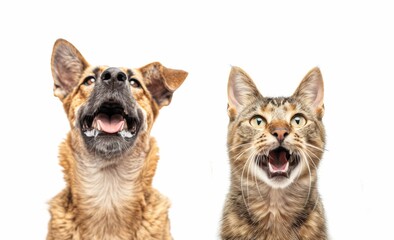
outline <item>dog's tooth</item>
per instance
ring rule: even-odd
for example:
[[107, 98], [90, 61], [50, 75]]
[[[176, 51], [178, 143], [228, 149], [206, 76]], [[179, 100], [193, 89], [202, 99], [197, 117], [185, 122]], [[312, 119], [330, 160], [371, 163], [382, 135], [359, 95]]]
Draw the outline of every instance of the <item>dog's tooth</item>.
[[89, 130], [88, 130], [83, 133], [88, 137], [93, 137], [95, 135], [94, 131], [96, 130], [95, 129]]
[[126, 119], [124, 119], [124, 122], [122, 130], [124, 130], [128, 129], [128, 127]]
[[132, 138], [133, 136], [134, 135], [130, 132], [125, 130], [123, 130], [118, 133], [124, 138]]
[[90, 129], [92, 130], [88, 130], [84, 131], [84, 134], [88, 137], [97, 137], [100, 132], [101, 131], [99, 131], [95, 129]]
[[134, 124], [133, 125], [131, 131], [131, 132], [135, 133], [136, 131], [137, 126]]

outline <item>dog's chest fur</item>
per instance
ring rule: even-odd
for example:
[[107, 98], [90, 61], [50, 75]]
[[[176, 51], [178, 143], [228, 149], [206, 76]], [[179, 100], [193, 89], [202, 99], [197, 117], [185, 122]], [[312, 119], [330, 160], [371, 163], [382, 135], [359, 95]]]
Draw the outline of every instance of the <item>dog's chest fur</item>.
[[81, 187], [81, 204], [85, 203], [98, 212], [102, 211], [107, 213], [113, 211], [115, 207], [118, 208], [122, 208], [124, 204], [133, 198], [136, 178], [138, 177], [136, 173], [128, 170], [127, 167], [116, 165], [118, 166], [109, 166], [103, 169], [98, 169], [94, 167], [81, 167], [77, 168], [78, 173], [76, 175]]
[[[135, 194], [135, 189], [133, 178], [135, 178], [132, 173], [128, 173], [117, 166], [102, 170], [92, 169], [87, 169], [81, 178], [81, 193], [78, 205], [79, 210], [79, 214], [78, 218], [82, 221], [81, 225], [84, 229], [84, 239], [99, 237], [105, 239], [124, 239], [126, 236], [126, 232], [121, 232], [117, 230], [122, 228], [127, 229], [131, 224], [131, 220], [135, 210], [128, 205], [131, 202], [138, 202], [138, 195]], [[117, 235], [120, 233], [125, 234], [125, 236]]]
[[[71, 176], [68, 180], [76, 187], [72, 189], [67, 188], [59, 194], [50, 202], [51, 208], [51, 213], [56, 221], [50, 223], [57, 227], [52, 227], [48, 239], [70, 239], [74, 240], [87, 239], [109, 239], [113, 240], [122, 239], [167, 239], [169, 226], [163, 228], [162, 223], [167, 221], [167, 211], [169, 207], [169, 201], [153, 188], [146, 188], [144, 181], [145, 172], [140, 169], [136, 170], [134, 165], [121, 164], [101, 169], [88, 165], [89, 161], [71, 160], [69, 154], [62, 154], [69, 151], [70, 147], [66, 142], [61, 146], [61, 163]], [[153, 139], [149, 153], [140, 154], [146, 165], [157, 160], [157, 148]], [[135, 159], [134, 164], [138, 164], [138, 159]], [[70, 164], [78, 161], [77, 165]]]

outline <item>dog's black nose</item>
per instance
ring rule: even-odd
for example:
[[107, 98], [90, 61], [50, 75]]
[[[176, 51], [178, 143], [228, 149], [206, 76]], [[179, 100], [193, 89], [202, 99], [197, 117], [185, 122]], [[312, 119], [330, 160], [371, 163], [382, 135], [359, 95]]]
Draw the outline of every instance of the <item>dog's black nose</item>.
[[104, 81], [112, 80], [116, 81], [115, 80], [123, 82], [126, 81], [127, 77], [126, 75], [121, 69], [112, 67], [107, 69], [102, 73], [101, 78]]

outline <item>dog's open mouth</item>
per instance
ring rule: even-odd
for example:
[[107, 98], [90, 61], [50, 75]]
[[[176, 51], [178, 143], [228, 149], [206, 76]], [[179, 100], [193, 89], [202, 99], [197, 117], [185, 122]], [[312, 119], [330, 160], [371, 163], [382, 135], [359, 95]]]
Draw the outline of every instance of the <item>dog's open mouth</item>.
[[118, 135], [124, 138], [131, 138], [136, 135], [138, 128], [139, 124], [137, 118], [130, 116], [131, 114], [127, 112], [121, 104], [112, 102], [105, 102], [95, 111], [93, 115], [87, 115], [82, 118], [82, 132], [88, 137], [96, 137], [99, 135]]
[[290, 151], [283, 147], [279, 147], [273, 150], [272, 150], [266, 155], [258, 155], [256, 158], [257, 164], [264, 170], [265, 170], [269, 178], [280, 177], [284, 177], [289, 178], [291, 171], [298, 165], [299, 161], [299, 156], [296, 154], [291, 154]]

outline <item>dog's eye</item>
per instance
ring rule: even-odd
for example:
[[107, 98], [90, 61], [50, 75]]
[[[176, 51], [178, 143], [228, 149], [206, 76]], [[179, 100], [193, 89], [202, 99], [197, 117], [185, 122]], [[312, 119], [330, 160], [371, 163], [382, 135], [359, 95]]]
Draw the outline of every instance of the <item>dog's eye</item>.
[[297, 128], [305, 126], [307, 122], [306, 118], [304, 117], [300, 114], [295, 114], [297, 115], [294, 115], [291, 121], [291, 125], [294, 127], [299, 127]]
[[89, 86], [95, 83], [96, 79], [92, 76], [90, 76], [86, 78], [85, 79], [83, 83], [84, 85]]
[[129, 81], [131, 86], [135, 88], [140, 88], [141, 86], [140, 82], [134, 78], [131, 78]]

